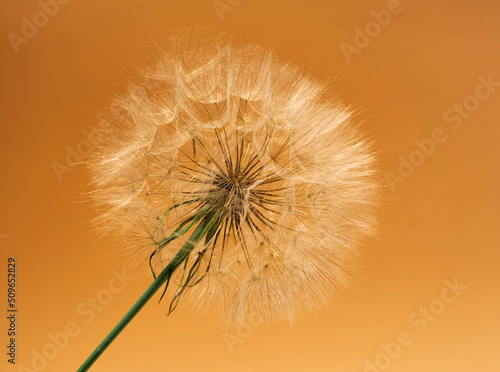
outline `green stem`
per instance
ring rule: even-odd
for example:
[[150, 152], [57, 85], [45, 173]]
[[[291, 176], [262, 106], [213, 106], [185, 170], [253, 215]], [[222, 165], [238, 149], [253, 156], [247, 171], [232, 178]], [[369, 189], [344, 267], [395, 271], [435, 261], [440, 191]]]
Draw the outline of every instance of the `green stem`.
[[170, 262], [156, 278], [132, 307], [111, 331], [90, 355], [76, 372], [86, 372], [106, 349], [137, 314], [165, 282], [167, 282], [167, 286], [172, 274], [181, 263], [188, 258], [191, 251], [202, 239], [216, 222], [221, 214], [217, 212], [214, 214], [210, 214], [204, 217], [187, 242], [183, 246]]

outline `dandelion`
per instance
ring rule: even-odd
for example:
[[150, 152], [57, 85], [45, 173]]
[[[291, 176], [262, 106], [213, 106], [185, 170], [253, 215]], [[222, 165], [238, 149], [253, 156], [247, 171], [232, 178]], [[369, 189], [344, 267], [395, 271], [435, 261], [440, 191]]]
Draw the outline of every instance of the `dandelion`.
[[362, 239], [374, 232], [374, 208], [377, 203], [374, 158], [370, 143], [361, 137], [352, 121], [352, 112], [339, 101], [329, 100], [325, 86], [308, 77], [299, 69], [278, 59], [272, 51], [259, 46], [234, 47], [228, 38], [180, 33], [153, 68], [143, 72], [142, 80], [130, 84], [128, 92], [115, 100], [92, 135], [97, 147], [89, 163], [95, 187], [92, 196], [102, 212], [98, 218], [99, 225], [106, 230], [119, 232], [149, 264], [155, 281], [118, 327], [108, 344], [157, 290], [163, 287], [163, 295], [169, 298], [169, 314], [179, 303], [191, 305], [202, 314], [212, 312], [232, 326], [240, 324], [251, 314], [257, 314], [267, 323], [286, 321], [292, 323], [300, 314], [313, 312], [329, 303], [334, 295], [346, 285], [351, 275], [356, 250]]

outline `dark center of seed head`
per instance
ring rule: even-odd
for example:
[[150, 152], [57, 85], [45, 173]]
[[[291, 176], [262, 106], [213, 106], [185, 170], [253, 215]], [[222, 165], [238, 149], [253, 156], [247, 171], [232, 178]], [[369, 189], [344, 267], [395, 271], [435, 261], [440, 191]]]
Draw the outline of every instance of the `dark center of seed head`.
[[219, 193], [217, 199], [216, 204], [218, 205], [223, 209], [228, 211], [232, 214], [237, 214], [242, 213], [243, 209], [243, 201], [245, 190], [245, 183], [244, 181], [245, 175], [240, 173], [231, 175], [227, 178], [221, 177], [217, 177], [218, 179], [214, 182], [217, 187], [223, 193]]

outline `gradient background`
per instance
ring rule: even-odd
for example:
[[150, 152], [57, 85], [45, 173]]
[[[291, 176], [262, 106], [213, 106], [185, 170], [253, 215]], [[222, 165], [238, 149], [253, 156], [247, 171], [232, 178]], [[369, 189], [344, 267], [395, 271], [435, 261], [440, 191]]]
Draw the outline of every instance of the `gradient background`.
[[[402, 11], [348, 63], [339, 46], [343, 41], [352, 45], [356, 27], [363, 28], [373, 17], [369, 12], [385, 9], [388, 1], [280, 1], [244, 0], [219, 18], [212, 1], [164, 1], [72, 0], [61, 9], [16, 55], [6, 35], [10, 32], [21, 33], [22, 17], [30, 18], [41, 9], [37, 1], [3, 0], [1, 4], [1, 117], [0, 250], [1, 371], [37, 371], [32, 365], [33, 355], [53, 343], [48, 335], [62, 332], [69, 322], [76, 322], [80, 333], [54, 352], [43, 371], [74, 371], [152, 281], [145, 264], [131, 263], [117, 241], [98, 238], [89, 223], [95, 212], [82, 196], [88, 181], [85, 167], [77, 164], [59, 180], [51, 166], [55, 161], [65, 165], [69, 147], [75, 151], [85, 138], [83, 132], [115, 94], [123, 93], [127, 78], [136, 76], [134, 69], [154, 48], [154, 43], [180, 27], [200, 26], [233, 34], [235, 42], [274, 43], [278, 55], [310, 68], [315, 78], [332, 80], [332, 91], [362, 110], [363, 129], [377, 140], [383, 170], [396, 172], [400, 161], [417, 148], [414, 140], [428, 138], [435, 128], [442, 128], [448, 137], [404, 182], [384, 190], [384, 202], [380, 211], [381, 237], [366, 243], [362, 256], [363, 274], [347, 293], [317, 315], [299, 322], [293, 330], [284, 324], [273, 328], [253, 327], [231, 349], [213, 320], [178, 311], [166, 319], [166, 303], [151, 301], [90, 370], [94, 372], [105, 371], [366, 371], [366, 360], [384, 362], [387, 371], [438, 372], [500, 371], [499, 176], [499, 88], [455, 131], [443, 118], [444, 112], [474, 93], [480, 75], [500, 82], [500, 5], [498, 1], [449, 0], [445, 1], [401, 0]], [[6, 362], [6, 272], [8, 256], [16, 256], [18, 268], [18, 332], [17, 369]], [[422, 332], [408, 321], [411, 315], [440, 297], [444, 279], [455, 280], [468, 287]], [[78, 307], [107, 288], [115, 270], [119, 271], [131, 264], [134, 278], [89, 322], [77, 312]], [[413, 343], [387, 364], [380, 344], [393, 342], [403, 330], [412, 335]]]

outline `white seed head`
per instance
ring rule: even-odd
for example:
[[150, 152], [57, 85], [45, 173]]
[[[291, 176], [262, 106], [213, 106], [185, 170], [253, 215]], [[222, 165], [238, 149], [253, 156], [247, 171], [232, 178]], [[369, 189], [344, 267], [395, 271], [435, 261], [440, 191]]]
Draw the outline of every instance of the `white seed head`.
[[[188, 239], [200, 220], [195, 218], [216, 211], [221, 212], [210, 234], [195, 245], [188, 258], [176, 271], [170, 287], [180, 303], [193, 304], [202, 314], [212, 312], [236, 326], [255, 313], [267, 322], [292, 321], [303, 311], [310, 312], [328, 304], [334, 295], [344, 288], [351, 275], [356, 249], [363, 238], [373, 234], [378, 191], [371, 144], [361, 137], [351, 119], [351, 112], [340, 102], [328, 100], [325, 86], [304, 75], [299, 69], [281, 61], [268, 49], [258, 46], [235, 47], [225, 37], [181, 35], [171, 42], [168, 52], [163, 53], [154, 67], [144, 72], [141, 80], [130, 84], [128, 93], [114, 100], [92, 135], [97, 147], [89, 162], [95, 187], [92, 196], [102, 212], [97, 221], [103, 229], [115, 231], [150, 259], [156, 273], [166, 266]], [[177, 238], [165, 243], [174, 233]]]

